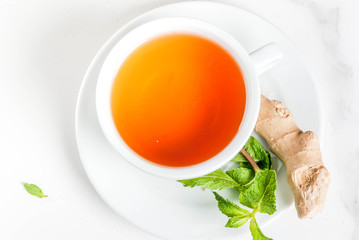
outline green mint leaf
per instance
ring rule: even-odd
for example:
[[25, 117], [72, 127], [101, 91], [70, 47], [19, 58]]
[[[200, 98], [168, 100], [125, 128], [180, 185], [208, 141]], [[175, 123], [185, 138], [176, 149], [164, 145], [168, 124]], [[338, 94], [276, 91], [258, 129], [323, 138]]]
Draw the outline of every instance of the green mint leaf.
[[239, 152], [231, 161], [241, 163], [245, 162], [245, 163], [249, 161]]
[[267, 153], [263, 156], [265, 156], [263, 160], [258, 163], [258, 166], [263, 170], [270, 170], [272, 167], [272, 159], [271, 154], [267, 151], [265, 149], [265, 153]]
[[253, 217], [250, 222], [250, 230], [253, 237], [253, 240], [274, 240], [272, 239], [267, 237], [263, 234], [258, 225], [255, 218]]
[[185, 187], [191, 187], [200, 186], [203, 188], [213, 190], [219, 190], [228, 188], [232, 188], [239, 187], [239, 184], [235, 181], [227, 174], [222, 171], [222, 170], [218, 169], [218, 170], [204, 176], [196, 178], [184, 180], [179, 180], [177, 181], [183, 183]]
[[225, 199], [217, 193], [215, 192], [213, 192], [217, 201], [218, 201], [218, 207], [221, 212], [227, 216], [230, 217], [238, 216], [239, 217], [246, 217], [251, 215], [251, 214], [248, 210], [240, 208], [239, 206], [232, 202], [226, 199]]
[[258, 165], [261, 169], [271, 169], [272, 162], [270, 153], [264, 149], [264, 147], [259, 143], [257, 139], [251, 136], [245, 145], [244, 148], [250, 155]]
[[243, 155], [243, 154], [239, 152], [239, 153], [230, 161], [239, 163], [239, 167], [244, 168], [250, 169], [254, 170], [253, 169], [251, 165], [248, 161]]
[[27, 192], [31, 194], [40, 198], [47, 197], [47, 195], [44, 195], [41, 189], [37, 186], [33, 184], [24, 183], [24, 186]]
[[252, 181], [254, 179], [255, 173], [253, 169], [252, 169], [241, 167], [237, 168], [235, 168], [226, 172], [229, 176], [239, 184], [243, 186], [249, 185]]
[[249, 162], [248, 163], [248, 159], [247, 162], [241, 162], [239, 163], [239, 167], [245, 168], [253, 170], [253, 168]]
[[[262, 170], [271, 169], [272, 163], [272, 161], [270, 153], [263, 148], [263, 147], [255, 138], [251, 136], [244, 146], [244, 148]], [[246, 158], [240, 153], [238, 153], [232, 160], [232, 161], [237, 162], [239, 162], [241, 167], [250, 168], [251, 168], [251, 166], [248, 162]]]
[[225, 227], [232, 228], [237, 228], [245, 224], [251, 217], [251, 216], [242, 217], [240, 216], [236, 216], [231, 218], [230, 218], [226, 224]]
[[232, 202], [226, 199], [225, 199], [217, 193], [213, 192], [217, 201], [218, 201], [218, 207], [221, 212], [230, 218], [225, 226], [226, 227], [233, 228], [237, 228], [243, 225], [244, 224], [252, 217], [251, 212], [245, 209], [240, 208], [239, 206]]
[[275, 192], [277, 187], [276, 182], [276, 174], [274, 170], [264, 170], [258, 173], [257, 173], [252, 184], [245, 190], [240, 193], [239, 200], [243, 205], [253, 209], [258, 209], [262, 213], [266, 213], [270, 215], [276, 211], [276, 201]]

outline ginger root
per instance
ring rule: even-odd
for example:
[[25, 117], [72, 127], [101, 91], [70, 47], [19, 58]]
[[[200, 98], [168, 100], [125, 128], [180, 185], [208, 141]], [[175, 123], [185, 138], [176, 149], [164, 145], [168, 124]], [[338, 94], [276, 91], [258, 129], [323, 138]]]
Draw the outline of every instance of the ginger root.
[[297, 212], [299, 218], [311, 218], [318, 214], [323, 208], [330, 179], [329, 172], [323, 165], [319, 142], [317, 136], [311, 131], [304, 132], [298, 128], [291, 113], [281, 102], [274, 100], [271, 101], [262, 95], [259, 116], [254, 130], [267, 141], [272, 152], [280, 158], [287, 168], [287, 179], [293, 195]]

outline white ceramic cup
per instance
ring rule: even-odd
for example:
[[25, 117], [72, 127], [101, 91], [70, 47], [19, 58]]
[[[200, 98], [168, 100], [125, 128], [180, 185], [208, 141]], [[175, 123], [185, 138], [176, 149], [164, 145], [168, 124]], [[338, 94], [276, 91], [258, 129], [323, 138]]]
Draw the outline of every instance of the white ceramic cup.
[[[212, 24], [193, 18], [175, 17], [177, 18], [164, 18], [151, 21], [137, 27], [124, 36], [114, 47], [106, 58], [99, 74], [96, 91], [96, 105], [99, 122], [104, 134], [112, 146], [128, 161], [140, 169], [158, 176], [175, 179], [183, 179], [197, 177], [211, 172], [221, 167], [232, 159], [242, 148], [253, 131], [258, 116], [260, 104], [260, 89], [258, 79], [258, 75], [269, 68], [280, 59], [281, 55], [275, 44], [269, 44], [255, 51], [250, 55], [236, 39], [228, 33]], [[121, 65], [132, 52], [142, 44], [157, 37], [170, 34], [180, 34], [182, 33], [200, 36], [210, 40], [218, 44], [230, 53], [240, 67], [244, 78], [246, 91], [246, 104], [244, 116], [237, 133], [231, 142], [219, 153], [213, 157], [201, 163], [195, 165], [183, 167], [168, 167], [155, 164], [143, 158], [126, 145], [117, 130], [112, 116], [111, 105], [111, 93], [115, 77]]]

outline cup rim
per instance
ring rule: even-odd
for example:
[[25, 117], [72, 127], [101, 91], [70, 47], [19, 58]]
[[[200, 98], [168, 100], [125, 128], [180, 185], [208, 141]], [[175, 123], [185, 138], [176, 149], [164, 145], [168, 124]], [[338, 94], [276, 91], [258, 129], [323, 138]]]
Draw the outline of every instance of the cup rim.
[[[232, 159], [242, 148], [253, 131], [258, 116], [260, 103], [260, 90], [257, 75], [249, 55], [237, 39], [225, 31], [214, 25], [205, 21], [193, 18], [183, 17], [168, 17], [154, 20], [145, 23], [133, 29], [117, 42], [106, 58], [101, 68], [98, 78], [96, 89], [96, 109], [99, 122], [102, 130], [109, 143], [129, 162], [144, 171], [162, 177], [174, 179], [185, 179], [192, 178], [207, 174], [216, 170]], [[246, 102], [245, 111], [240, 125], [236, 134], [229, 144], [219, 153], [206, 161], [193, 165], [181, 167], [172, 167], [155, 164], [141, 157], [126, 144], [118, 132], [113, 120], [110, 101], [113, 81], [121, 65], [129, 55], [138, 47], [144, 43], [159, 36], [178, 33], [189, 34], [200, 36], [210, 40], [218, 44], [227, 51], [235, 59], [241, 70], [245, 84], [246, 98]]]

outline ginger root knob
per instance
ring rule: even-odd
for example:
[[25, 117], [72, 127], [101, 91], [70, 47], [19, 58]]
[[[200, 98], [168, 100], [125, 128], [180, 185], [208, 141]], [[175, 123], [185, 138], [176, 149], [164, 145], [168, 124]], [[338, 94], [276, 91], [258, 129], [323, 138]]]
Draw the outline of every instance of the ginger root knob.
[[280, 158], [287, 168], [287, 179], [293, 195], [297, 212], [299, 218], [311, 218], [318, 214], [323, 208], [330, 180], [329, 172], [324, 166], [320, 149], [320, 145], [317, 136], [311, 131], [304, 132], [298, 128], [291, 113], [281, 102], [274, 100], [271, 101], [262, 95], [259, 116], [254, 130], [263, 137], [267, 141], [272, 152]]

